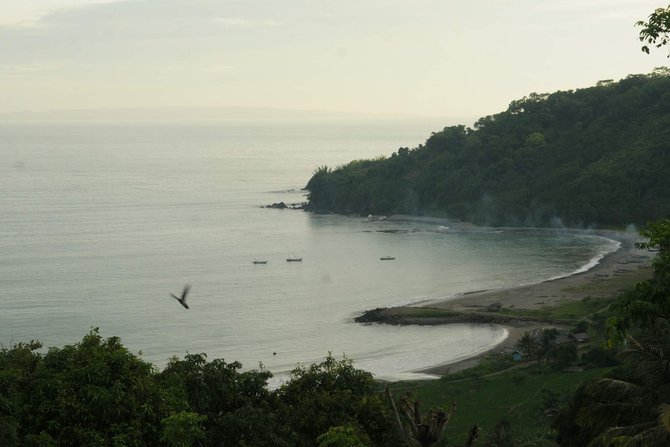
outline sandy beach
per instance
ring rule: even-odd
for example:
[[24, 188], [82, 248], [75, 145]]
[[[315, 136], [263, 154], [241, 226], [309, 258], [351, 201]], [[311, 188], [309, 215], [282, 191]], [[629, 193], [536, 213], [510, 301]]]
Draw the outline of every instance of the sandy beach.
[[[616, 240], [621, 244], [618, 249], [606, 255], [595, 265], [586, 271], [559, 278], [538, 283], [502, 289], [476, 291], [441, 300], [424, 303], [418, 307], [401, 307], [382, 309], [376, 309], [363, 316], [360, 321], [374, 321], [391, 324], [443, 324], [468, 322], [476, 324], [497, 324], [505, 328], [508, 332], [507, 338], [499, 344], [480, 354], [460, 361], [442, 364], [420, 371], [427, 374], [442, 375], [448, 372], [457, 372], [474, 366], [484, 357], [501, 351], [505, 346], [515, 345], [525, 331], [560, 326], [560, 322], [543, 322], [522, 318], [501, 318], [494, 312], [490, 311], [490, 306], [500, 303], [503, 307], [518, 310], [529, 310], [558, 305], [566, 301], [582, 300], [586, 298], [613, 298], [639, 281], [649, 278], [652, 274], [651, 263], [653, 254], [635, 247], [635, 243], [641, 240], [640, 236], [635, 232], [591, 231], [594, 234]], [[448, 310], [452, 317], [425, 317], [425, 312], [432, 309]], [[413, 316], [422, 312], [422, 316]]]

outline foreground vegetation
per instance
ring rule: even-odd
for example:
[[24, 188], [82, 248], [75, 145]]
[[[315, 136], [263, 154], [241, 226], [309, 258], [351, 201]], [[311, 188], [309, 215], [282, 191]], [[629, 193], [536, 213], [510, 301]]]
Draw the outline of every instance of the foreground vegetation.
[[[68, 445], [113, 446], [212, 446], [226, 445], [249, 446], [409, 446], [413, 444], [407, 419], [403, 421], [404, 432], [397, 429], [394, 413], [379, 384], [374, 383], [370, 374], [353, 368], [349, 361], [327, 357], [324, 362], [295, 370], [290, 380], [275, 391], [268, 390], [265, 383], [271, 374], [263, 370], [240, 372], [238, 364], [215, 360], [209, 363], [203, 355], [188, 355], [183, 360], [173, 359], [164, 371], [160, 372], [127, 351], [115, 337], [104, 339], [94, 330], [76, 345], [50, 349], [45, 355], [37, 353], [38, 343], [19, 344], [1, 352], [0, 359], [0, 444], [4, 446], [64, 446]], [[508, 428], [507, 438], [520, 435], [550, 441], [554, 435], [548, 425], [557, 410], [560, 394], [574, 391], [580, 381], [599, 377], [608, 369], [595, 369], [569, 374], [558, 372], [537, 364], [490, 377], [472, 372], [460, 379], [448, 377], [439, 381], [396, 383], [390, 389], [400, 397], [411, 391], [411, 399], [430, 409], [423, 417], [427, 424], [454, 401], [458, 403], [456, 412], [435, 438], [420, 445], [468, 445], [470, 432], [475, 421], [482, 445], [489, 445], [483, 438], [492, 436], [501, 418]], [[535, 426], [534, 430], [519, 430]]]
[[338, 361], [329, 356], [322, 363], [294, 370], [289, 381], [275, 391], [268, 390], [267, 381], [272, 375], [264, 370], [241, 371], [239, 362], [228, 363], [220, 359], [209, 362], [204, 354], [188, 355], [183, 359], [172, 359], [165, 369], [159, 372], [123, 347], [117, 337], [104, 339], [94, 330], [75, 345], [49, 349], [46, 354], [39, 353], [40, 343], [22, 343], [0, 352], [0, 446], [213, 446], [228, 445], [251, 446], [311, 446], [332, 427], [352, 427], [368, 445], [395, 445], [388, 412], [370, 374], [356, 369], [345, 359]]

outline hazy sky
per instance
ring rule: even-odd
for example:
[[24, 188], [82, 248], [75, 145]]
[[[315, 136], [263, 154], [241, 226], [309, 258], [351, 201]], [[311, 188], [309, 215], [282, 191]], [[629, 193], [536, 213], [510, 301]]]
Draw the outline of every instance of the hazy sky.
[[654, 66], [668, 66], [667, 51], [658, 50], [647, 56], [640, 51], [635, 21], [646, 18], [656, 7], [665, 6], [669, 0], [163, 0], [1, 0], [0, 5], [0, 112], [59, 109], [183, 106], [244, 106], [383, 113], [403, 113], [432, 116], [480, 116], [504, 110], [510, 101], [531, 93], [587, 87], [602, 79], [619, 79], [631, 73], [648, 73]]

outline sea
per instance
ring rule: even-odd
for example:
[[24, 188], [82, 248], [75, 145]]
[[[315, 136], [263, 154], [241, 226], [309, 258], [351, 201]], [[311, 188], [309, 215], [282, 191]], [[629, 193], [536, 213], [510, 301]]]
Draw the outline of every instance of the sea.
[[[118, 336], [130, 351], [161, 369], [171, 358], [196, 353], [241, 363], [244, 370], [264, 367], [281, 380], [294, 368], [322, 361], [327, 356], [352, 359], [354, 366], [389, 380], [423, 378], [420, 369], [473, 356], [504, 340], [506, 329], [491, 325], [399, 326], [355, 323], [354, 318], [366, 310], [384, 306], [413, 305], [450, 298], [466, 292], [527, 284], [583, 271], [616, 246], [614, 241], [585, 233], [499, 229], [453, 230], [450, 224], [387, 220], [366, 216], [318, 215], [301, 210], [265, 208], [274, 202], [299, 203], [306, 200], [304, 186], [318, 166], [334, 167], [356, 159], [389, 156], [400, 147], [416, 147], [442, 127], [437, 122], [383, 119], [359, 121], [234, 121], [183, 123], [0, 123], [0, 346], [7, 348], [21, 341], [39, 340], [47, 347], [74, 344], [95, 327], [103, 337]], [[191, 286], [185, 310], [170, 294], [180, 295], [186, 283]], [[302, 262], [286, 262], [296, 256]]]

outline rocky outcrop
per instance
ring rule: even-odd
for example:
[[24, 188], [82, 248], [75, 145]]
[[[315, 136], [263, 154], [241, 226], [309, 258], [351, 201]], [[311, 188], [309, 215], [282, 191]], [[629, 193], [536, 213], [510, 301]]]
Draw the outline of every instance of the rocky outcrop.
[[264, 208], [279, 209], [284, 209], [301, 210], [305, 208], [305, 202], [293, 203], [291, 203], [287, 205], [285, 202], [281, 201], [282, 202], [273, 203], [269, 205], [264, 206]]
[[356, 323], [379, 323], [395, 325], [434, 325], [464, 323], [477, 324], [501, 324], [513, 326], [518, 323], [547, 323], [564, 325], [573, 323], [567, 320], [551, 319], [532, 317], [485, 313], [448, 311], [427, 308], [400, 307], [396, 308], [378, 308], [366, 311], [361, 315], [355, 318]]

